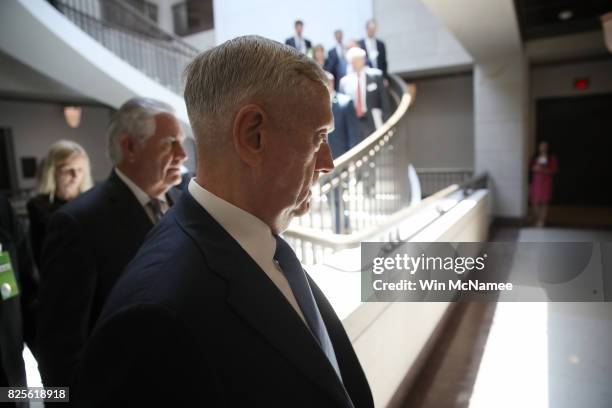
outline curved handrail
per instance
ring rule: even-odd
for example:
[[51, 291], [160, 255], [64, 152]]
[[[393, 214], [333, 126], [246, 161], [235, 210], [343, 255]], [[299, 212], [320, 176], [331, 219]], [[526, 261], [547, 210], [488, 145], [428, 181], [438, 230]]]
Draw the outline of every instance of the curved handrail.
[[[403, 209], [395, 213], [377, 225], [371, 226], [355, 233], [346, 235], [329, 233], [324, 233], [308, 228], [297, 226], [287, 230], [284, 234], [291, 239], [296, 239], [309, 242], [313, 244], [329, 248], [335, 251], [358, 246], [362, 242], [367, 240], [383, 231], [390, 229], [406, 218], [417, 213], [422, 210], [443, 199], [458, 193], [464, 198], [472, 194], [475, 189], [486, 187], [488, 175], [483, 173], [463, 183], [451, 185], [428, 197], [417, 204]], [[452, 209], [454, 205], [451, 207], [437, 207], [436, 210], [440, 216]]]

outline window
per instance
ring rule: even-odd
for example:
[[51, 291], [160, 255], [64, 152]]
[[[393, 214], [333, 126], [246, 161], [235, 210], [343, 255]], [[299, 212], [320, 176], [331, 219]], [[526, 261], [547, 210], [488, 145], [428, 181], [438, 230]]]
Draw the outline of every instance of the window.
[[177, 35], [184, 36], [207, 30], [214, 28], [213, 4], [213, 0], [189, 0], [172, 6], [173, 12], [174, 30]]

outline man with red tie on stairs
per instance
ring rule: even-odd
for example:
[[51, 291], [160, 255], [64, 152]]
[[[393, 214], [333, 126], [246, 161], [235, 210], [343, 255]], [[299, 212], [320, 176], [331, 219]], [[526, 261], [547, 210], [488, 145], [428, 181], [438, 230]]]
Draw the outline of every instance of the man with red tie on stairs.
[[199, 55], [187, 68], [185, 96], [189, 117], [196, 137], [198, 157], [197, 174], [177, 204], [162, 218], [113, 290], [84, 353], [70, 398], [77, 407], [161, 406], [184, 407], [314, 407], [373, 408], [373, 401], [368, 383], [343, 326], [324, 295], [305, 272], [291, 247], [279, 236], [294, 218], [309, 211], [311, 187], [321, 173], [334, 169], [327, 136], [333, 127], [330, 95], [326, 86], [327, 77], [317, 64], [293, 48], [255, 35], [232, 39]]
[[384, 80], [383, 73], [378, 69], [366, 67], [366, 52], [362, 49], [358, 47], [354, 47], [348, 50], [347, 55], [348, 63], [352, 65], [353, 71], [341, 79], [339, 84], [340, 92], [350, 96], [353, 100], [357, 116], [359, 119], [364, 137], [368, 136], [382, 125], [388, 118], [390, 114], [390, 103], [388, 93], [384, 85]]

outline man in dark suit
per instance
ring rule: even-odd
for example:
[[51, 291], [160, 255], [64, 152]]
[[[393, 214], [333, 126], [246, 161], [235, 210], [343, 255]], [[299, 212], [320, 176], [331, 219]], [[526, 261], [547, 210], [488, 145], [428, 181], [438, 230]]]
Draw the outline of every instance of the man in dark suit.
[[296, 49], [303, 54], [307, 54], [311, 50], [312, 46], [311, 41], [307, 39], [303, 38], [303, 29], [304, 25], [302, 20], [296, 20], [294, 25], [295, 31], [295, 35], [286, 39], [285, 44], [290, 46]]
[[347, 71], [347, 65], [345, 53], [345, 49], [343, 43], [343, 32], [340, 30], [336, 30], [334, 34], [336, 41], [335, 46], [329, 50], [325, 66], [325, 70], [333, 74], [335, 78], [334, 89], [338, 90], [340, 79], [346, 75]]
[[372, 67], [381, 70], [385, 79], [388, 79], [386, 48], [384, 42], [376, 38], [377, 25], [375, 19], [367, 20], [366, 29], [367, 36], [358, 42], [359, 47], [366, 51], [366, 57], [368, 65]]
[[347, 59], [352, 67], [353, 71], [340, 80], [340, 92], [341, 92], [351, 97], [355, 106], [355, 110], [361, 126], [364, 137], [368, 136], [382, 125], [389, 118], [391, 111], [388, 92], [384, 84], [384, 80], [382, 72], [377, 69], [366, 67], [366, 54], [364, 50], [355, 46], [347, 52]]
[[355, 108], [352, 99], [348, 96], [338, 92], [334, 91], [334, 77], [331, 73], [327, 73], [328, 79], [328, 88], [332, 98], [332, 112], [334, 120], [334, 129], [328, 136], [328, 142], [334, 159], [340, 156], [363, 140], [363, 136], [359, 122], [355, 112]]
[[180, 168], [186, 157], [181, 144], [183, 136], [171, 107], [164, 103], [146, 98], [134, 98], [127, 102], [115, 113], [108, 128], [109, 154], [115, 166], [107, 180], [61, 208], [51, 219], [42, 259], [39, 324], [37, 336], [39, 344], [38, 361], [43, 383], [47, 386], [69, 385], [84, 345], [101, 311], [108, 294], [125, 267], [135, 254], [149, 231], [178, 196], [169, 188], [181, 182]]
[[[0, 192], [0, 273], [4, 276], [0, 276], [0, 325], [0, 387], [27, 387], [25, 364], [22, 356], [24, 340], [33, 352], [37, 351], [34, 346], [36, 300], [38, 285], [38, 279], [26, 234], [17, 219], [7, 197]], [[22, 405], [7, 402], [0, 403], [2, 407], [13, 407]]]
[[199, 55], [187, 68], [185, 100], [198, 145], [198, 170], [187, 191], [153, 231], [114, 289], [86, 349], [71, 396], [79, 407], [161, 406], [192, 407], [195, 401], [206, 407], [320, 407], [369, 408], [374, 406], [368, 383], [341, 323], [321, 291], [303, 270], [294, 252], [280, 236], [293, 218], [309, 211], [310, 188], [320, 174], [334, 168], [326, 136], [333, 124], [325, 74], [315, 62], [293, 49], [259, 36], [237, 37]]

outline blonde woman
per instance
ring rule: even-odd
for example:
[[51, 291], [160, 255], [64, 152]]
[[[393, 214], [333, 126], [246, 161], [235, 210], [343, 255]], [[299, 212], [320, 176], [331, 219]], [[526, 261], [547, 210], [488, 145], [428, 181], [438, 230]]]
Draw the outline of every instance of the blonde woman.
[[322, 44], [318, 44], [313, 47], [313, 53], [312, 57], [315, 61], [321, 68], [325, 68], [326, 64], [326, 56], [324, 47]]
[[92, 187], [92, 181], [89, 158], [85, 150], [75, 142], [64, 140], [59, 140], [52, 145], [42, 165], [38, 190], [39, 194], [28, 202], [27, 206], [30, 222], [30, 236], [34, 258], [36, 265], [40, 268], [40, 262], [42, 247], [45, 238], [47, 225], [52, 214], [65, 203], [73, 199], [83, 192]]

